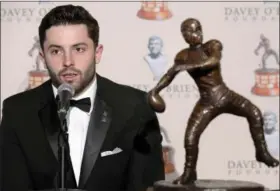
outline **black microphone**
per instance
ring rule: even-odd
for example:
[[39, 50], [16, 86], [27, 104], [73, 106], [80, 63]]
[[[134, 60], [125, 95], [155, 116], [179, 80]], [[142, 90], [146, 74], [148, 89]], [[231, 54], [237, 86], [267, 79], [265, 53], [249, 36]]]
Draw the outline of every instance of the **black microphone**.
[[65, 118], [69, 109], [70, 105], [70, 101], [73, 96], [74, 96], [75, 90], [73, 86], [67, 83], [62, 83], [58, 88], [58, 94], [59, 98], [58, 105], [58, 114], [61, 121], [63, 121]]
[[60, 168], [59, 175], [57, 178], [57, 186], [63, 190], [67, 187], [66, 182], [66, 175], [68, 159], [70, 155], [69, 149], [68, 138], [68, 129], [66, 120], [66, 116], [68, 111], [70, 107], [70, 101], [71, 99], [74, 95], [75, 91], [73, 86], [67, 83], [62, 83], [58, 88], [58, 98], [59, 96], [58, 105], [58, 114], [61, 126], [61, 131], [58, 136], [58, 153], [60, 164]]

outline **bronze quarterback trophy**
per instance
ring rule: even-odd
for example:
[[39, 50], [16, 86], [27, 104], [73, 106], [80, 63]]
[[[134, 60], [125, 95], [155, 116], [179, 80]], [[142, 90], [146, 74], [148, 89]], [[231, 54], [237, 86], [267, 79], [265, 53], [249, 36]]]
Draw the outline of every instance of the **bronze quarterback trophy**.
[[165, 111], [165, 103], [159, 94], [161, 90], [168, 86], [180, 71], [187, 71], [194, 80], [200, 92], [200, 98], [197, 102], [189, 118], [184, 138], [185, 158], [184, 170], [182, 175], [171, 183], [164, 181], [157, 182], [154, 186], [154, 191], [180, 191], [213, 190], [234, 191], [245, 190], [264, 191], [264, 186], [256, 183], [240, 181], [212, 180], [197, 180], [196, 166], [199, 152], [199, 140], [201, 135], [211, 121], [219, 115], [223, 113], [228, 113], [244, 117], [247, 119], [256, 151], [256, 160], [263, 163], [269, 167], [275, 167], [279, 165], [279, 161], [272, 157], [268, 150], [264, 136], [263, 125], [264, 124], [262, 114], [259, 108], [247, 99], [229, 89], [222, 79], [220, 62], [222, 55], [223, 44], [218, 40], [213, 40], [203, 43], [203, 38], [202, 27], [199, 21], [193, 18], [188, 18], [181, 23], [181, 32], [185, 40], [190, 46], [178, 52], [174, 60], [174, 64], [166, 73], [152, 90], [148, 94], [148, 101], [154, 111], [161, 113]]

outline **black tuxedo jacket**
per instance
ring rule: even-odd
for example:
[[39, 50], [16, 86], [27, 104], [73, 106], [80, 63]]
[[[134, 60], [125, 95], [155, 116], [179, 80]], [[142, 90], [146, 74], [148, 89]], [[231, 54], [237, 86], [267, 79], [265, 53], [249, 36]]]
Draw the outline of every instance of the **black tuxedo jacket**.
[[[81, 170], [81, 177], [77, 185], [74, 176], [70, 158], [68, 156], [67, 171], [67, 179], [66, 183], [68, 188], [75, 188], [84, 189], [88, 191], [142, 191], [153, 185], [155, 181], [164, 179], [164, 168], [161, 143], [162, 139], [158, 122], [156, 115], [150, 108], [147, 102], [145, 93], [127, 86], [121, 85], [113, 82], [101, 76], [97, 75], [97, 89], [95, 102], [88, 130], [87, 137]], [[3, 115], [0, 129], [1, 133], [1, 147], [2, 191], [23, 191], [55, 188], [56, 183], [59, 170], [58, 145], [57, 139], [60, 128], [57, 112], [57, 108], [50, 80], [38, 87], [10, 97], [3, 101]], [[111, 151], [117, 147], [121, 148], [122, 152], [112, 155], [102, 157], [101, 153], [105, 151]]]

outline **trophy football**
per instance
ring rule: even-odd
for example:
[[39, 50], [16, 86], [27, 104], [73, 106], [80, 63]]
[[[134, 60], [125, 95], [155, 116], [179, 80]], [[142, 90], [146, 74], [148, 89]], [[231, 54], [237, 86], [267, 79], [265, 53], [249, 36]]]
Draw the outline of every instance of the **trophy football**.
[[147, 20], [164, 20], [168, 19], [172, 17], [172, 13], [169, 11], [167, 2], [155, 0], [150, 0], [152, 1], [143, 1], [140, 9], [137, 14], [138, 17]]
[[264, 185], [252, 182], [228, 180], [201, 180], [197, 179], [197, 174], [196, 167], [199, 150], [199, 141], [202, 134], [212, 120], [221, 114], [228, 113], [246, 118], [248, 122], [251, 135], [255, 148], [256, 153], [255, 156], [257, 161], [263, 163], [269, 167], [275, 167], [279, 165], [279, 161], [277, 160], [269, 153], [265, 139], [263, 127], [264, 121], [260, 109], [249, 100], [228, 88], [223, 79], [221, 72], [221, 66], [220, 61], [222, 56], [223, 46], [219, 40], [213, 39], [204, 43], [203, 40], [202, 26], [198, 20], [194, 18], [188, 18], [181, 23], [181, 32], [183, 37], [190, 47], [183, 49], [176, 54], [174, 61], [174, 65], [166, 72], [153, 89], [148, 92], [148, 101], [153, 110], [160, 113], [164, 112], [166, 107], [163, 99], [159, 94], [161, 90], [168, 86], [180, 71], [187, 71], [194, 80], [198, 88], [200, 94], [200, 98], [195, 105], [189, 118], [184, 138], [185, 158], [185, 162], [183, 172], [181, 176], [171, 182], [163, 181], [159, 181], [154, 184], [154, 191], [194, 191], [201, 190], [246, 191], [265, 191]]

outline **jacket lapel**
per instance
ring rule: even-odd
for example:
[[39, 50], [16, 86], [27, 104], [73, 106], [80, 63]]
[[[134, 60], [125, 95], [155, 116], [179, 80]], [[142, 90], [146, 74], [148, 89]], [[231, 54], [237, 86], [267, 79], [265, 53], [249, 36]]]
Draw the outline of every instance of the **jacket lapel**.
[[51, 87], [51, 82], [49, 81], [42, 85], [43, 89], [41, 99], [41, 104], [38, 113], [41, 123], [45, 130], [46, 136], [47, 139], [49, 143], [53, 154], [56, 160], [57, 163], [58, 161], [58, 157], [57, 153], [58, 149], [57, 138], [60, 128], [60, 125], [59, 120], [57, 114], [57, 107]]
[[112, 110], [110, 106], [103, 100], [101, 98], [99, 94], [97, 93], [95, 100], [94, 106], [89, 124], [85, 146], [83, 158], [79, 183], [79, 188], [83, 188], [85, 185], [88, 179], [96, 161], [100, 152], [100, 150], [103, 144], [107, 132], [109, 128], [112, 117]]

